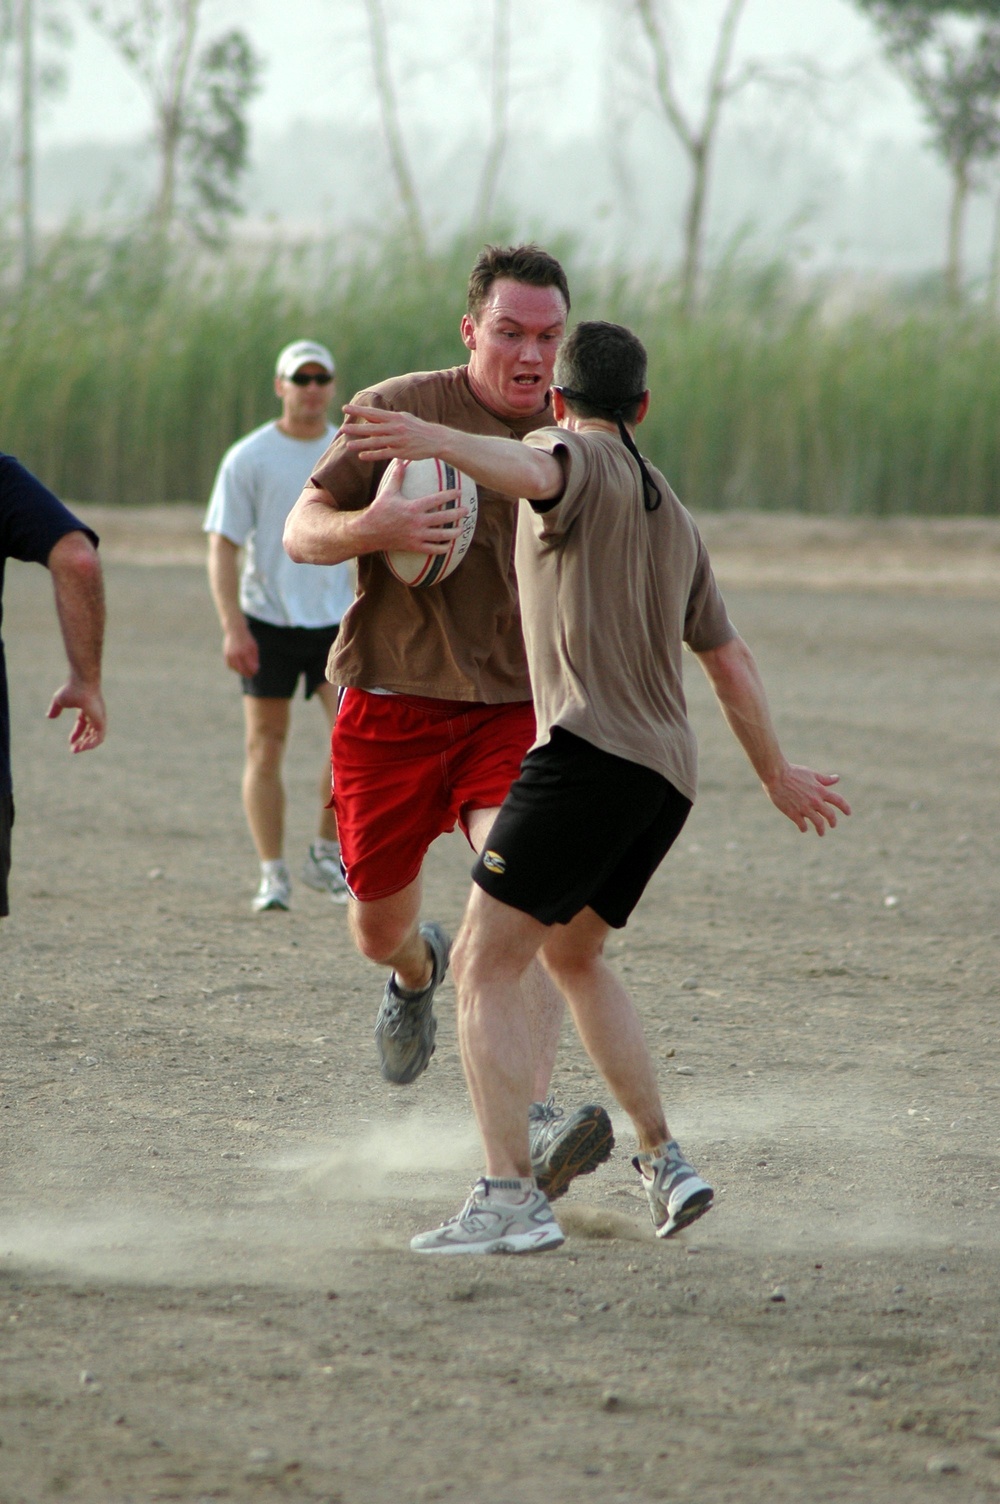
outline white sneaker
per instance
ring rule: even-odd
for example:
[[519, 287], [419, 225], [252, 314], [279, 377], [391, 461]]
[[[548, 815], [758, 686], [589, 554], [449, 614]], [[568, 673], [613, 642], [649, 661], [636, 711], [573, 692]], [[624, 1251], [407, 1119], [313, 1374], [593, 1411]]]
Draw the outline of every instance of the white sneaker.
[[633, 1157], [633, 1166], [640, 1173], [647, 1195], [656, 1236], [668, 1239], [711, 1209], [715, 1193], [685, 1159], [676, 1140], [670, 1140], [664, 1147], [662, 1155], [655, 1157], [645, 1152]]
[[557, 1223], [544, 1193], [535, 1190], [525, 1195], [523, 1204], [515, 1206], [498, 1199], [490, 1192], [520, 1190], [520, 1182], [483, 1177], [477, 1182], [461, 1212], [438, 1228], [411, 1238], [410, 1249], [416, 1253], [442, 1255], [481, 1254], [522, 1254], [554, 1249], [562, 1245], [565, 1237]]
[[315, 844], [311, 844], [302, 872], [302, 879], [310, 888], [327, 893], [333, 902], [339, 904], [347, 904], [349, 897], [349, 890], [340, 870], [339, 860], [331, 855], [318, 854]]
[[252, 909], [257, 913], [272, 910], [289, 910], [291, 905], [291, 882], [287, 867], [283, 865], [279, 869], [262, 873], [258, 889], [252, 901]]

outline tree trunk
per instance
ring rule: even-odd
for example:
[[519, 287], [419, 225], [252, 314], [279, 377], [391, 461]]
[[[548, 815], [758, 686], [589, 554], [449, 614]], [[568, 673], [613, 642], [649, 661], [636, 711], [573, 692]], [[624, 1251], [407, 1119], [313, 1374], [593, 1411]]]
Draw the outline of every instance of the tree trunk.
[[697, 303], [702, 273], [710, 168], [723, 104], [730, 90], [729, 69], [737, 31], [746, 0], [729, 0], [720, 25], [707, 84], [701, 122], [696, 127], [687, 117], [674, 90], [669, 52], [654, 0], [634, 0], [635, 8], [653, 55], [655, 88], [665, 117], [688, 158], [691, 174], [683, 231], [683, 253], [680, 277], [681, 301], [684, 311], [691, 311]]
[[987, 288], [988, 304], [994, 315], [1000, 315], [1000, 191], [998, 191], [994, 204], [993, 224]]
[[17, 23], [19, 56], [18, 141], [17, 165], [19, 186], [18, 207], [22, 280], [27, 283], [33, 271], [35, 255], [35, 188], [34, 179], [35, 157], [34, 127], [35, 93], [33, 0], [19, 0]]
[[967, 160], [961, 159], [953, 164], [952, 194], [948, 220], [947, 253], [945, 272], [945, 286], [948, 299], [957, 303], [961, 295], [962, 251], [965, 212], [970, 186]]
[[704, 248], [705, 221], [708, 181], [708, 142], [700, 139], [690, 154], [691, 179], [684, 223], [684, 249], [681, 273], [681, 304], [685, 311], [693, 310], [699, 295]]
[[484, 231], [494, 206], [500, 172], [507, 145], [510, 68], [510, 33], [511, 27], [510, 0], [494, 0], [491, 97], [491, 128], [490, 141], [481, 176], [473, 223]]
[[417, 192], [408, 161], [399, 122], [397, 104], [388, 62], [388, 49], [385, 20], [381, 0], [365, 0], [376, 90], [390, 163], [413, 247], [420, 258], [427, 258], [427, 244]]
[[160, 156], [159, 184], [153, 212], [154, 227], [159, 235], [167, 235], [173, 223], [176, 205], [177, 160], [184, 133], [187, 98], [199, 18], [201, 0], [177, 0], [179, 31], [170, 57], [167, 75], [162, 91], [156, 101], [157, 121], [156, 130]]

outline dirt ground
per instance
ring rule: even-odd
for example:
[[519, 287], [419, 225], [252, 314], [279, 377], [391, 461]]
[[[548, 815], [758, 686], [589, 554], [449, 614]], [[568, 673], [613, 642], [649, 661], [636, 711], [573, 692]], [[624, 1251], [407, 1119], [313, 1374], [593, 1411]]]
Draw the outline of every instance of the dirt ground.
[[[855, 816], [822, 841], [800, 836], [765, 801], [692, 665], [689, 698], [702, 749], [701, 795], [685, 834], [613, 952], [642, 1009], [661, 1067], [671, 1126], [719, 1194], [714, 1213], [667, 1246], [653, 1240], [624, 1122], [613, 1159], [558, 1203], [568, 1243], [546, 1258], [435, 1261], [410, 1255], [408, 1237], [457, 1210], [480, 1160], [455, 1049], [452, 985], [443, 988], [438, 1052], [425, 1078], [401, 1091], [379, 1081], [370, 1033], [383, 979], [353, 952], [342, 911], [298, 883], [291, 914], [251, 914], [255, 864], [239, 805], [239, 688], [222, 667], [193, 514], [149, 512], [104, 525], [111, 625], [106, 666], [112, 733], [101, 751], [74, 760], [43, 712], [62, 672], [48, 580], [38, 568], [10, 565], [4, 606], [12, 685], [17, 816], [11, 918], [0, 927], [3, 1048], [0, 1058], [0, 1504], [302, 1500], [341, 1504], [637, 1504], [659, 1500], [725, 1504], [952, 1504], [1000, 1499], [998, 1041], [997, 793], [1000, 527], [988, 524], [837, 524], [804, 519], [710, 518], [705, 523], [734, 618], [760, 658], [788, 753], [840, 773]], [[297, 704], [290, 760], [290, 856], [297, 867], [313, 827], [323, 740], [319, 710]], [[469, 854], [449, 836], [429, 856], [426, 913], [456, 926], [467, 890]], [[607, 1097], [568, 1028], [554, 1086], [564, 1105]]]

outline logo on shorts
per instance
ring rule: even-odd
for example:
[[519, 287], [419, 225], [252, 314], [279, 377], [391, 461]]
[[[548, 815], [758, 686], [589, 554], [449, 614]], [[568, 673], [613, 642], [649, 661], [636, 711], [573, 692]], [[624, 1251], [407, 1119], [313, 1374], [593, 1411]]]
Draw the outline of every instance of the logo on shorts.
[[504, 858], [497, 852], [493, 850], [488, 850], [483, 853], [483, 864], [488, 871], [496, 875], [503, 875], [506, 870], [506, 863]]

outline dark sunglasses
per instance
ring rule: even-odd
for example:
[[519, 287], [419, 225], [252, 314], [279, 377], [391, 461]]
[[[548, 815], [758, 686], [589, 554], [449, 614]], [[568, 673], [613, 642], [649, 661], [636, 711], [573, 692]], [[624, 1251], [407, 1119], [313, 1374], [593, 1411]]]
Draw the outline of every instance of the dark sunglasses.
[[333, 375], [328, 373], [314, 374], [307, 374], [296, 372], [285, 379], [287, 379], [297, 386], [304, 387], [310, 384], [315, 384], [322, 387], [331, 383], [334, 379]]

